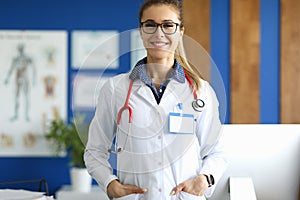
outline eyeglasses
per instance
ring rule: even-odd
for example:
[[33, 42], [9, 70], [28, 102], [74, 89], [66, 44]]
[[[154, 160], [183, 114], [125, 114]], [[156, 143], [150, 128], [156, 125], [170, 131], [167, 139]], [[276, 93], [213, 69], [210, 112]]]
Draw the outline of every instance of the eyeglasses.
[[178, 23], [172, 22], [157, 23], [156, 23], [152, 21], [148, 21], [144, 22], [141, 22], [140, 25], [143, 31], [144, 32], [148, 34], [152, 34], [156, 32], [158, 28], [159, 25], [161, 29], [164, 34], [170, 35], [174, 34], [177, 30], [177, 28], [179, 25]]

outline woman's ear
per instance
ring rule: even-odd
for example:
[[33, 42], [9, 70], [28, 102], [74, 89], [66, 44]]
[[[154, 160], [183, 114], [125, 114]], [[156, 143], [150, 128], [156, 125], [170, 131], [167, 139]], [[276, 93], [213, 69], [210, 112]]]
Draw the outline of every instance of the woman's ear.
[[140, 26], [139, 27], [139, 32], [141, 39], [142, 37], [142, 30]]
[[180, 27], [180, 35], [183, 36], [184, 34], [184, 30], [185, 30], [183, 26], [181, 29]]

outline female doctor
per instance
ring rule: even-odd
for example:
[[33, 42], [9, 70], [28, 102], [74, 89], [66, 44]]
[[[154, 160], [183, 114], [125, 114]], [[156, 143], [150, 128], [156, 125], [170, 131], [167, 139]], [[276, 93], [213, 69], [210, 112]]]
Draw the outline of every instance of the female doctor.
[[[147, 57], [139, 61], [130, 73], [118, 75], [108, 80], [100, 91], [96, 112], [89, 129], [89, 138], [84, 157], [88, 171], [111, 199], [134, 200], [138, 199], [157, 200], [175, 199], [192, 200], [200, 200], [211, 195], [226, 166], [226, 162], [219, 139], [221, 126], [219, 121], [218, 104], [215, 94], [208, 82], [204, 81], [197, 69], [189, 65], [184, 55], [182, 39], [184, 33], [183, 18], [181, 3], [176, 0], [146, 0], [142, 6], [140, 12], [140, 34], [147, 52]], [[117, 154], [117, 175], [113, 175], [112, 168], [108, 160], [111, 154]]]

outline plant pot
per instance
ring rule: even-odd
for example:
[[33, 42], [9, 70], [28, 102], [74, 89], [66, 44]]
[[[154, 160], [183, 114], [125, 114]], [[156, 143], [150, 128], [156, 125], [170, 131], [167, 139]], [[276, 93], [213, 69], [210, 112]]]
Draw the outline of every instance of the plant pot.
[[92, 184], [92, 178], [88, 173], [86, 168], [73, 168], [70, 170], [71, 178], [71, 182], [73, 191], [82, 192], [90, 192]]

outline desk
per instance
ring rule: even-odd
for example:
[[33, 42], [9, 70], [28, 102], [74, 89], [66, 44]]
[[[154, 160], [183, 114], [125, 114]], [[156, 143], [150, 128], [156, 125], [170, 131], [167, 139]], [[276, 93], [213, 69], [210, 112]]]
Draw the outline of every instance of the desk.
[[84, 200], [82, 199], [91, 200], [109, 200], [109, 199], [104, 191], [102, 190], [97, 186], [92, 186], [92, 188], [90, 192], [89, 193], [85, 193], [73, 191], [71, 186], [64, 185], [66, 186], [62, 186], [62, 188], [56, 192], [56, 199], [59, 200]]

